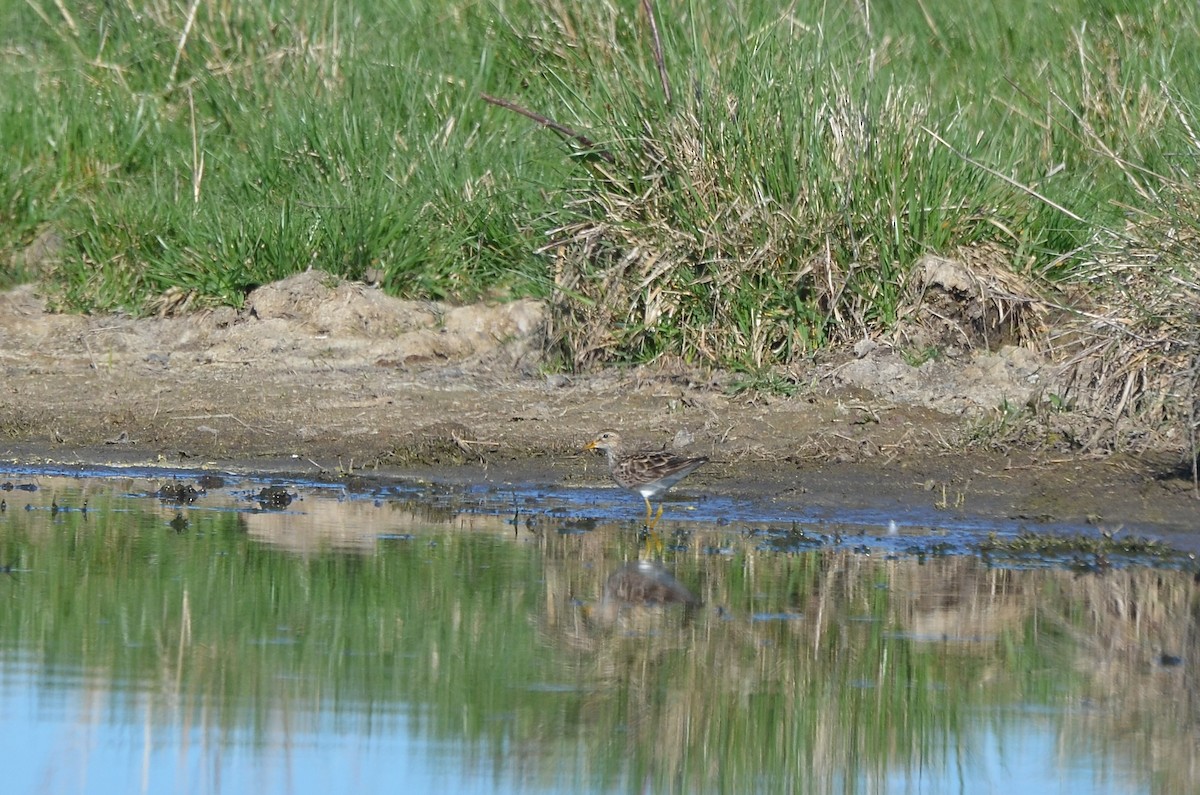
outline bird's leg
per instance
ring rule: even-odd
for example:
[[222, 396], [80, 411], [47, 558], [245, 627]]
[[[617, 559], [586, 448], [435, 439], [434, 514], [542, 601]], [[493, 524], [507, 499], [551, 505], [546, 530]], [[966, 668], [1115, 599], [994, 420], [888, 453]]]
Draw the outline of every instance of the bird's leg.
[[664, 544], [661, 537], [654, 529], [662, 514], [661, 504], [657, 516], [652, 516], [653, 508], [647, 496], [643, 495], [646, 506], [646, 520], [641, 538], [647, 553], [661, 558]]
[[647, 496], [643, 495], [646, 506], [646, 513], [645, 526], [647, 530], [653, 530], [663, 515], [664, 504], [660, 504], [657, 514], [652, 517], [652, 506]]
[[663, 555], [664, 545], [662, 537], [656, 532], [652, 530], [647, 530], [642, 537], [643, 546], [647, 555], [656, 558], [661, 559]]

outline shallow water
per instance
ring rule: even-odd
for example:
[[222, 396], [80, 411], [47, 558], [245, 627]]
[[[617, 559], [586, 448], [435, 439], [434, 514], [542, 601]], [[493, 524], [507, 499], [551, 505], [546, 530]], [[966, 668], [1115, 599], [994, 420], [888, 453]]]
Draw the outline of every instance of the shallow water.
[[[670, 503], [659, 545], [639, 537], [640, 502], [614, 490], [498, 490], [415, 482], [374, 484], [358, 492], [295, 480], [268, 494], [270, 482], [229, 476], [188, 502], [159, 498], [162, 485], [195, 485], [197, 473], [98, 471], [84, 477], [28, 469], [1, 472], [0, 553], [0, 736], [7, 792], [163, 793], [504, 792], [600, 791], [1194, 793], [1198, 788], [1197, 589], [1187, 558], [1003, 558], [978, 554], [985, 534], [1014, 535], [1017, 524], [933, 525], [925, 515], [781, 518], [714, 501]], [[662, 559], [653, 581], [696, 596], [699, 606], [644, 604], [609, 578], [640, 557]]]

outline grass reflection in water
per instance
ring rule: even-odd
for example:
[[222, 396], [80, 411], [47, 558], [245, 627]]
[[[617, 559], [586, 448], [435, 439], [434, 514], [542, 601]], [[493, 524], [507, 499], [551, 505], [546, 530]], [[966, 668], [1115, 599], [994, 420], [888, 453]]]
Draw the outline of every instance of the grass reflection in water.
[[516, 530], [501, 517], [433, 509], [400, 500], [340, 502], [311, 494], [285, 511], [260, 511], [242, 497], [207, 497], [197, 508], [124, 497], [131, 484], [63, 484], [15, 499], [0, 519], [0, 594], [7, 606], [0, 634], [4, 687], [29, 686], [58, 692], [92, 688], [105, 694], [95, 719], [105, 724], [199, 730], [216, 756], [241, 746], [265, 747], [334, 730], [376, 737], [400, 732], [453, 751], [448, 766], [463, 764], [510, 786], [671, 791], [886, 791], [899, 778], [958, 776], [981, 760], [983, 736], [1036, 729], [1051, 734], [1064, 767], [1091, 757], [1158, 792], [1186, 792], [1197, 735], [1195, 585], [1185, 571], [1128, 567], [1091, 575], [1062, 569], [994, 569], [975, 556], [874, 555], [819, 546], [785, 554], [769, 551], [737, 528], [691, 527], [638, 589], [627, 587], [642, 548], [627, 526], [600, 527], [585, 533]]

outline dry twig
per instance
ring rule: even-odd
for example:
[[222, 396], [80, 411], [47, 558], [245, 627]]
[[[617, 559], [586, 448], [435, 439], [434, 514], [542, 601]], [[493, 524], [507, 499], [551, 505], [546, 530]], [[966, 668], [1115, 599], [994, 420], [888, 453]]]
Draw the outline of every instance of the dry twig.
[[510, 100], [496, 97], [481, 92], [480, 97], [486, 102], [510, 110], [526, 117], [568, 139], [574, 140], [590, 152], [610, 163], [615, 163], [615, 158], [611, 153], [597, 145], [593, 140], [571, 128], [526, 108]]

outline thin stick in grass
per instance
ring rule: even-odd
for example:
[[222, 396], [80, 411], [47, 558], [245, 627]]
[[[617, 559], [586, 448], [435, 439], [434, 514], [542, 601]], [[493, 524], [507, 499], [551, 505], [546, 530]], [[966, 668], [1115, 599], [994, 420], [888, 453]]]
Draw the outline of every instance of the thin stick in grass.
[[72, 35], [78, 38], [78, 29], [74, 20], [62, 0], [55, 0], [55, 5], [59, 11], [69, 28]]
[[964, 161], [1005, 182], [1011, 186], [1027, 194], [1080, 223], [1087, 224], [1087, 221], [1058, 203], [1045, 196], [1032, 188], [1022, 184], [996, 170], [991, 168], [961, 152], [927, 127], [921, 126], [923, 131]]
[[669, 107], [672, 103], [672, 93], [670, 87], [668, 74], [665, 65], [661, 41], [652, 0], [643, 0], [642, 4], [647, 16], [653, 43], [653, 52], [664, 94], [665, 102]]
[[614, 156], [606, 150], [598, 148], [597, 144], [585, 135], [526, 108], [512, 101], [482, 93], [479, 96], [486, 102], [522, 115], [568, 139], [574, 140], [586, 149], [610, 163], [616, 164]]
[[195, 116], [194, 99], [190, 86], [188, 92], [188, 99], [191, 123], [192, 151], [192, 158], [193, 162], [192, 177], [193, 198], [194, 204], [199, 204], [201, 195], [201, 187], [204, 171], [204, 156], [199, 147]]
[[166, 92], [169, 93], [173, 90], [179, 64], [185, 47], [195, 20], [200, 0], [192, 0], [184, 27], [181, 33], [174, 58], [167, 81]]

